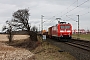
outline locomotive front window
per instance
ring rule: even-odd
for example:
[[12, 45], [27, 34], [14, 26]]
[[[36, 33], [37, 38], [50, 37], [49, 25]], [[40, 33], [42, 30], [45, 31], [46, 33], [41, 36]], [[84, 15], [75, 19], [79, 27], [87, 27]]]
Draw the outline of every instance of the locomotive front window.
[[66, 29], [70, 29], [70, 26], [65, 26]]
[[60, 29], [65, 29], [65, 26], [60, 26]]
[[70, 29], [70, 26], [60, 26], [60, 29]]

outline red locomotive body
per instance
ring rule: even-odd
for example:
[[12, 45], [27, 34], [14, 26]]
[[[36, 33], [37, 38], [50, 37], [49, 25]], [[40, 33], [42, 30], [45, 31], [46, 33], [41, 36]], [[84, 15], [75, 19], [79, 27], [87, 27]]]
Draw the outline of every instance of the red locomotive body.
[[50, 37], [61, 38], [59, 39], [67, 38], [71, 39], [72, 35], [72, 28], [71, 24], [68, 23], [67, 25], [65, 22], [61, 22], [59, 23], [55, 26], [50, 27], [48, 30], [48, 34]]

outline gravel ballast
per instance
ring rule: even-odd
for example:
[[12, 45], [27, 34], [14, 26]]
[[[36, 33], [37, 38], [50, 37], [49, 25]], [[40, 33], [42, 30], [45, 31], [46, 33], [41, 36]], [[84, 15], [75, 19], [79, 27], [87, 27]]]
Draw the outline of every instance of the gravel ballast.
[[49, 39], [47, 40], [52, 43], [54, 45], [62, 49], [62, 51], [64, 51], [68, 52], [72, 55], [78, 60], [90, 60], [90, 52], [88, 51], [86, 51], [82, 49], [76, 48], [78, 47], [74, 47], [70, 45], [66, 44], [63, 42], [59, 42]]

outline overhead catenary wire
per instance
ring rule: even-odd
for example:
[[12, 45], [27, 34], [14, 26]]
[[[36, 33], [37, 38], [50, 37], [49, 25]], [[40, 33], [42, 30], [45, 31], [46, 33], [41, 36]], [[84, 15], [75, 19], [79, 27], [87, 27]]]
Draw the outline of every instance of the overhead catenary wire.
[[79, 16], [83, 16], [90, 13], [89, 8], [88, 6], [88, 12], [84, 13], [81, 15]]
[[[80, 4], [78, 4], [78, 0], [77, 0], [77, 6], [70, 10], [65, 13], [66, 14], [61, 15], [61, 17], [65, 16], [69, 13], [73, 11], [79, 7], [83, 5], [90, 0], [87, 0]], [[49, 18], [48, 21], [52, 22], [57, 20], [49, 20], [53, 18], [53, 17]], [[73, 19], [71, 20], [78, 22], [76, 20], [67, 16], [68, 18]], [[79, 16], [82, 16], [89, 13], [89, 12], [82, 15]], [[69, 9], [71, 6], [71, 5], [67, 8], [65, 9]], [[76, 0], [75, 2], [72, 4], [76, 3]], [[61, 14], [63, 12], [62, 10]], [[55, 14], [54, 18], [56, 16]], [[65, 11], [65, 10], [64, 9], [64, 11]], [[58, 15], [58, 14], [57, 13], [57, 15]], [[47, 21], [46, 20], [46, 22], [47, 22]]]
[[90, 0], [87, 0], [85, 1], [79, 5], [78, 6], [78, 7], [84, 4]]
[[90, 13], [88, 12], [86, 13], [85, 13], [79, 16], [83, 16]]
[[[89, 8], [88, 6], [88, 11], [86, 13], [80, 14], [78, 15], [83, 16], [90, 13]], [[75, 19], [72, 18], [68, 16], [75, 16], [75, 13], [73, 14], [67, 15], [65, 16], [73, 20]], [[76, 13], [79, 13], [86, 10], [87, 9], [83, 9], [77, 12]]]
[[87, 0], [85, 1], [74, 8], [70, 10], [66, 13], [61, 16], [61, 17], [71, 12], [77, 8], [81, 6], [90, 0]]
[[[86, 1], [82, 3], [81, 3], [79, 6], [77, 2], [77, 7], [73, 9], [66, 13], [67, 14], [68, 13], [79, 7], [85, 3], [89, 1], [90, 0], [86, 0]], [[89, 10], [88, 8], [88, 12], [81, 15], [79, 16], [85, 16], [83, 15], [89, 14]], [[66, 17], [67, 17], [74, 21], [79, 22], [74, 19], [70, 17], [69, 18], [66, 14]], [[65, 15], [65, 14], [64, 13], [64, 15]]]
[[77, 22], [77, 21], [70, 17], [66, 15], [66, 17], [70, 18], [72, 20]]
[[61, 12], [61, 13], [66, 10], [70, 8], [71, 6], [77, 2], [78, 1], [74, 1], [74, 2]]
[[[89, 7], [88, 7], [88, 11], [86, 13], [80, 14], [80, 16], [83, 16], [90, 13], [90, 11], [89, 11]], [[82, 9], [82, 10], [80, 10], [77, 12], [76, 13], [79, 13], [86, 10], [86, 9]], [[70, 15], [73, 15], [73, 14], [70, 14]], [[75, 14], [75, 13], [74, 13]]]
[[[70, 8], [71, 6], [77, 2], [78, 1], [74, 1], [74, 2], [61, 12], [61, 13], [66, 10]], [[51, 21], [49, 22], [52, 22], [52, 20], [49, 19], [51, 19], [56, 16], [56, 15], [52, 17], [48, 19], [46, 19]], [[58, 14], [57, 13], [57, 15], [58, 15]], [[46, 22], [47, 22], [48, 21], [46, 21]]]
[[[87, 0], [80, 4], [78, 4], [78, 0], [76, 1], [74, 1], [70, 6], [65, 9], [64, 10], [64, 11], [68, 9], [74, 4], [77, 2], [77, 6], [74, 8], [65, 13], [66, 14], [61, 15], [61, 17], [62, 17], [76, 9], [84, 4], [90, 0]], [[53, 18], [52, 16], [51, 18], [47, 19], [49, 20]], [[54, 22], [52, 20], [49, 22]], [[63, 12], [62, 10], [61, 14]], [[58, 14], [57, 13], [57, 15], [58, 15]], [[55, 14], [55, 16], [56, 16], [56, 15]], [[54, 19], [54, 21], [55, 21], [55, 20]]]

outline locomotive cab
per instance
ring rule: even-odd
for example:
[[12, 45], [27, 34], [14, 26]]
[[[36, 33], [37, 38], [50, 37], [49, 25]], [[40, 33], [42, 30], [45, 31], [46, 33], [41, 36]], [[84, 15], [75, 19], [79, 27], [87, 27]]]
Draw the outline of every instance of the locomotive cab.
[[59, 23], [58, 26], [58, 38], [59, 36], [62, 40], [62, 38], [67, 38], [71, 39], [72, 33], [72, 28], [71, 24], [68, 23], [67, 25], [65, 21], [65, 23], [63, 22], [61, 23]]
[[64, 22], [60, 22], [54, 26], [49, 27], [48, 30], [48, 34], [50, 38], [63, 39], [71, 39], [72, 35], [72, 25], [69, 23]]

